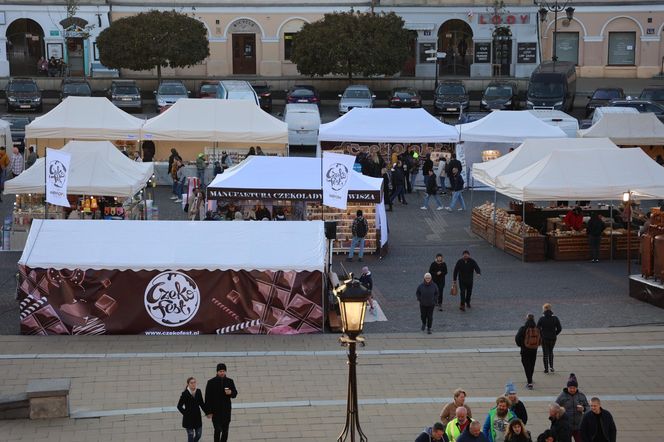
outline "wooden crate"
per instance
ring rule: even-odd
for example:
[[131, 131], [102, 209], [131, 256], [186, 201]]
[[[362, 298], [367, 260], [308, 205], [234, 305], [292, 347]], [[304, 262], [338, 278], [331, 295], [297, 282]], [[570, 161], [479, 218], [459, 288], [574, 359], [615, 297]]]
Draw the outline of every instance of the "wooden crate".
[[[624, 235], [612, 235], [613, 239], [613, 257], [616, 259], [627, 259], [628, 239], [626, 234]], [[637, 232], [633, 231], [631, 234], [631, 255], [632, 259], [636, 258], [640, 251], [640, 245], [639, 238]]]
[[504, 235], [505, 239], [505, 246], [504, 250], [508, 253], [527, 262], [532, 262], [543, 261], [546, 259], [545, 250], [545, 246], [546, 238], [541, 235], [524, 237], [511, 231], [505, 231]]
[[[588, 237], [584, 235], [582, 236], [548, 237], [548, 257], [555, 260], [569, 261], [570, 260], [590, 260], [590, 250]], [[609, 259], [611, 252], [611, 239], [606, 236], [602, 236], [600, 244], [600, 259]]]

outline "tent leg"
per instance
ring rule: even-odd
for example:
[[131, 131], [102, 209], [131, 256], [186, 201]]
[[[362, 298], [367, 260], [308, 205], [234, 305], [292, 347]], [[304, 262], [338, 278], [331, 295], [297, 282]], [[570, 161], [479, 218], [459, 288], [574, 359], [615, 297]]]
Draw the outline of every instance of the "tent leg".
[[494, 197], [493, 206], [494, 204], [493, 211], [493, 241], [492, 246], [495, 247], [496, 241], [496, 223], [497, 203], [497, 192], [494, 188]]
[[[522, 223], [524, 227], [526, 223], [525, 220], [525, 206], [526, 202], [525, 199], [522, 203]], [[525, 237], [523, 243], [522, 262], [525, 262], [525, 251], [526, 253], [525, 244]]]
[[610, 239], [610, 261], [613, 261], [613, 243], [614, 239], [613, 232], [613, 206], [614, 202], [612, 200], [610, 203], [610, 217], [611, 225], [610, 229], [611, 234]]

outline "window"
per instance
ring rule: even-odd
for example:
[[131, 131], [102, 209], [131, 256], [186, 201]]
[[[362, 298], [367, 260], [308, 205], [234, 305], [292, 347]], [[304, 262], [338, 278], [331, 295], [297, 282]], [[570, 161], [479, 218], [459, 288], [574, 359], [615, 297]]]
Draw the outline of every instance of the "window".
[[284, 33], [284, 59], [287, 60], [291, 60], [292, 53], [293, 47], [293, 42], [294, 36], [298, 33]]
[[566, 61], [574, 63], [578, 65], [579, 34], [580, 33], [575, 32], [556, 32], [556, 54], [558, 58], [558, 61]]
[[435, 57], [435, 54], [427, 54], [426, 51], [434, 49], [435, 51], [436, 47], [436, 43], [432, 42], [433, 43], [420, 43], [419, 46], [419, 63], [434, 63], [434, 61], [427, 61], [428, 56], [429, 57]]
[[608, 60], [608, 65], [629, 66], [635, 65], [635, 52], [636, 32], [610, 32], [609, 35]]

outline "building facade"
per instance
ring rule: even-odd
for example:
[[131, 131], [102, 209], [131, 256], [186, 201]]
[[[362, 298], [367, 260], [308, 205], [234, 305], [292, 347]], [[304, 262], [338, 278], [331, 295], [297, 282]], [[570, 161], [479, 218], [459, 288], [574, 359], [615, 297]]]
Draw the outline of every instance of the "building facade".
[[[407, 77], [432, 78], [437, 70], [440, 76], [479, 77], [527, 77], [540, 62], [553, 56], [554, 40], [558, 59], [577, 62], [579, 75], [587, 77], [630, 77], [649, 78], [661, 72], [664, 55], [664, 2], [596, 0], [569, 3], [576, 9], [570, 21], [562, 11], [555, 20], [555, 13], [541, 14], [539, 5], [530, 0], [512, 0], [503, 5], [491, 1], [459, 0], [374, 0], [373, 6], [377, 12], [396, 12], [414, 36], [411, 55], [399, 75]], [[298, 75], [297, 68], [290, 60], [293, 37], [303, 25], [321, 19], [326, 12], [357, 10], [365, 11], [373, 7], [370, 1], [340, 0], [285, 0], [269, 3], [264, 0], [224, 1], [199, 0], [170, 4], [155, 0], [83, 0], [73, 15], [67, 13], [66, 3], [12, 0], [0, 3], [0, 39], [6, 43], [0, 46], [0, 76], [37, 75], [37, 62], [42, 57], [63, 58], [71, 75], [89, 75], [99, 59], [95, 41], [98, 34], [114, 20], [151, 9], [176, 10], [198, 19], [207, 27], [211, 55], [201, 64], [186, 69], [164, 70], [166, 76], [196, 76], [289, 77]], [[125, 72], [133, 76], [151, 76], [154, 72]], [[438, 63], [432, 60], [431, 50], [437, 51]]]

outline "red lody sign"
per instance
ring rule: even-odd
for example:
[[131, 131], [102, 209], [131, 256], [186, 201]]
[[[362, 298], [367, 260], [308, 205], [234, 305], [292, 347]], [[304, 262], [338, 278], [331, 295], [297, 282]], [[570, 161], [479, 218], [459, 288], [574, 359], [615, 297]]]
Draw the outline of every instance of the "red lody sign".
[[478, 24], [483, 25], [505, 25], [526, 24], [530, 24], [530, 14], [478, 14]]

